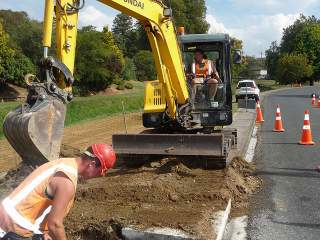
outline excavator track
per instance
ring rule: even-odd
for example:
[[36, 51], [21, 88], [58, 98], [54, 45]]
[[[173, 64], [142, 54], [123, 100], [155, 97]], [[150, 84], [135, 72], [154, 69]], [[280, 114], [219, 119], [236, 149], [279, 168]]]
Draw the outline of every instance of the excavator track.
[[172, 157], [180, 159], [189, 166], [194, 168], [213, 169], [220, 169], [225, 168], [228, 164], [228, 156], [231, 149], [236, 148], [237, 142], [237, 131], [234, 129], [227, 129], [209, 134], [161, 134], [157, 133], [125, 134], [121, 134], [113, 135], [112, 142], [118, 157], [118, 167], [137, 167], [147, 163], [156, 161], [165, 158]]

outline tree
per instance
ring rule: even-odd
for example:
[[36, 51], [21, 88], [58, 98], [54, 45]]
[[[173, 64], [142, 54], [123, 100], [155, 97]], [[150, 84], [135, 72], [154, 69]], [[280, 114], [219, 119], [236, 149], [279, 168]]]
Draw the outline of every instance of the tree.
[[136, 68], [136, 74], [137, 80], [142, 81], [156, 80], [156, 71], [152, 53], [150, 51], [142, 50], [135, 55], [133, 60]]
[[2, 18], [5, 30], [10, 36], [10, 41], [9, 46], [17, 52], [20, 52], [27, 57], [30, 58], [33, 64], [36, 65], [42, 57], [43, 52], [42, 47], [42, 25], [39, 21], [32, 20], [28, 17], [27, 13], [23, 12], [16, 12], [9, 10], [0, 10], [0, 18]]
[[164, 3], [168, 6], [172, 8], [173, 12], [173, 16], [176, 26], [184, 26], [188, 34], [194, 34], [204, 33], [208, 32], [210, 26], [206, 19], [206, 13], [207, 9], [205, 0], [174, 0], [176, 1], [169, 0], [165, 0]]
[[2, 23], [2, 21], [0, 21], [0, 81], [2, 86], [5, 81], [6, 81], [6, 75], [7, 65], [9, 61], [13, 61], [14, 51], [8, 47], [8, 36], [6, 32], [4, 30]]
[[80, 90], [80, 94], [85, 94], [89, 91], [97, 92], [103, 90], [113, 83], [114, 79], [119, 79], [119, 75], [123, 72], [124, 62], [122, 54], [119, 48], [114, 45], [114, 40], [111, 31], [110, 33], [106, 27], [102, 33], [91, 27], [85, 27], [79, 31], [77, 42], [76, 70], [75, 76], [77, 81], [76, 85]]
[[15, 52], [14, 50], [9, 47], [9, 37], [4, 30], [4, 29], [2, 24], [0, 20], [0, 81], [2, 86], [6, 83], [11, 83], [19, 85], [24, 85], [24, 76], [28, 73], [34, 73], [34, 66], [29, 59], [19, 52]]
[[113, 54], [110, 56], [110, 60], [108, 63], [108, 69], [119, 75], [121, 75], [123, 71], [125, 63], [125, 60], [122, 52], [118, 46], [117, 45], [115, 41], [113, 33], [109, 31], [108, 27], [104, 27], [103, 32], [103, 41], [106, 48], [111, 50]]
[[320, 40], [320, 20], [315, 18], [314, 16], [308, 17], [301, 15], [299, 19], [296, 20], [294, 24], [285, 29], [282, 39], [280, 50], [281, 53], [296, 54], [301, 54], [305, 55], [307, 59], [309, 64], [313, 65], [313, 73], [310, 77], [310, 81], [319, 80], [320, 78], [320, 56], [319, 52]]
[[[231, 62], [232, 74], [232, 78], [235, 79], [240, 78], [238, 77], [243, 77], [243, 75], [247, 76], [248, 63], [247, 62], [245, 57], [243, 57], [242, 62], [241, 64], [234, 64], [233, 61]], [[234, 54], [235, 50], [243, 50], [243, 43], [241, 40], [234, 38], [232, 38], [231, 54], [231, 58]]]
[[277, 68], [278, 62], [280, 55], [280, 48], [275, 40], [271, 45], [269, 49], [265, 51], [266, 57], [266, 63], [268, 74], [269, 79], [276, 79], [277, 72]]
[[133, 60], [129, 58], [125, 58], [125, 67], [123, 73], [123, 79], [126, 80], [134, 80], [138, 79], [136, 77], [136, 67]]
[[283, 54], [280, 58], [278, 63], [277, 74], [277, 80], [282, 84], [290, 84], [298, 82], [299, 83], [304, 82], [306, 78], [310, 77], [313, 74], [313, 70], [312, 65], [309, 64], [306, 56], [301, 54]]
[[122, 13], [119, 13], [115, 18], [113, 22], [112, 28], [112, 32], [114, 35], [117, 43], [120, 48], [126, 57], [130, 57], [131, 58], [136, 54], [138, 50], [136, 46], [137, 34], [137, 29], [135, 29], [134, 24], [132, 17], [129, 16]]
[[[176, 27], [182, 26], [185, 27], [186, 33], [190, 34], [195, 33], [207, 33], [210, 25], [206, 20], [206, 6], [204, 0], [174, 0], [176, 1], [168, 0], [164, 0], [163, 3], [172, 8], [173, 12], [173, 20]], [[147, 35], [142, 24], [138, 22], [134, 26], [135, 35], [129, 37], [131, 43], [135, 45], [131, 47], [131, 51], [135, 51], [135, 47], [139, 50], [151, 50], [148, 39]]]

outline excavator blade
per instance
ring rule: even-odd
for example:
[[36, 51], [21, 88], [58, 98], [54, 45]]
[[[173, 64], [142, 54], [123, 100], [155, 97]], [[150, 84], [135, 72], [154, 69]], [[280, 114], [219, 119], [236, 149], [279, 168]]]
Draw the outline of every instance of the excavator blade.
[[59, 156], [61, 142], [63, 134], [64, 123], [66, 111], [66, 106], [61, 101], [53, 99], [47, 99], [35, 104], [31, 107], [26, 103], [11, 111], [5, 118], [3, 126], [4, 134], [11, 145], [21, 157], [23, 161], [31, 165], [39, 165], [58, 158]]
[[175, 157], [184, 160], [186, 160], [191, 167], [198, 167], [206, 169], [215, 169], [224, 168], [227, 164], [227, 156], [232, 144], [230, 139], [225, 139], [224, 134], [219, 133], [217, 134], [131, 134], [123, 134], [113, 135], [112, 139], [114, 148], [118, 157], [118, 162], [119, 166], [134, 167], [150, 162], [156, 161], [164, 157]]

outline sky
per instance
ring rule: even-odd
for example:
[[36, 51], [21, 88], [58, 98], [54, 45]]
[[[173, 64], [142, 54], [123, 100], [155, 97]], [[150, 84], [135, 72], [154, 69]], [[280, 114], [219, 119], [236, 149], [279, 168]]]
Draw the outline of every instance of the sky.
[[[300, 14], [309, 15], [314, 15], [320, 19], [320, 0], [206, 0], [207, 8], [207, 20], [210, 24], [210, 33], [222, 32], [227, 33], [236, 38], [243, 40], [244, 44], [244, 52], [246, 55], [259, 56], [269, 47], [272, 41], [280, 41], [282, 34], [284, 28], [292, 24], [298, 18]], [[99, 29], [106, 25], [111, 26], [115, 15], [119, 12], [94, 0], [86, 0], [86, 6], [80, 13], [79, 22], [80, 26], [89, 25], [95, 26]], [[32, 19], [42, 20], [43, 14], [44, 0], [0, 0], [0, 9], [11, 9], [17, 11], [26, 11]]]

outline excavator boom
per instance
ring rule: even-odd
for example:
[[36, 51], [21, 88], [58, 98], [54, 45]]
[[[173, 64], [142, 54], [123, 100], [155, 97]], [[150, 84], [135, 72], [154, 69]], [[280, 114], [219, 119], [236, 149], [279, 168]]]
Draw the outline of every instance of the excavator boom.
[[[27, 79], [29, 93], [26, 103], [9, 113], [4, 122], [4, 133], [10, 143], [23, 160], [33, 165], [56, 159], [59, 155], [66, 112], [66, 105], [73, 99], [72, 90], [78, 23], [78, 13], [83, 8], [85, 0], [46, 0], [44, 16], [44, 27], [43, 40], [44, 54], [40, 66], [40, 76]], [[190, 90], [188, 86], [185, 71], [185, 67], [182, 57], [180, 40], [178, 40], [172, 18], [172, 10], [164, 5], [161, 0], [99, 0], [100, 2], [137, 19], [145, 28], [154, 57], [158, 80], [147, 83], [146, 88], [144, 125], [153, 124], [155, 120], [162, 127], [176, 128], [176, 131], [193, 127], [191, 120], [199, 121], [205, 116], [213, 116], [213, 112], [203, 114], [197, 111], [196, 115], [191, 115]], [[129, 154], [140, 156], [145, 155], [183, 155], [184, 149], [188, 149], [187, 156], [209, 156], [214, 157], [225, 156], [223, 135], [199, 135], [195, 134], [183, 135], [174, 135], [169, 133], [156, 135], [114, 136], [113, 143], [119, 156]], [[52, 36], [54, 18], [56, 29], [56, 58], [48, 56]], [[143, 152], [141, 143], [154, 143], [149, 145], [148, 152]], [[220, 121], [225, 119], [226, 113], [218, 116]], [[140, 150], [142, 154], [136, 154]], [[193, 144], [196, 140], [197, 144]]]

